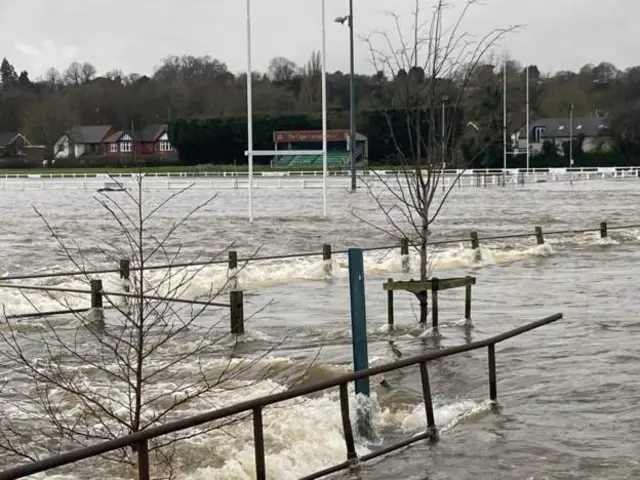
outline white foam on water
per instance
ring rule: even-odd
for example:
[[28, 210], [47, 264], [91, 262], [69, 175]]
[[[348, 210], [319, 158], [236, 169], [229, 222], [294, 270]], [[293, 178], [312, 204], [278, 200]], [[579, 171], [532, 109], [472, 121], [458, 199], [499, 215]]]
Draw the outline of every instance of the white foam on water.
[[[492, 402], [488, 401], [476, 402], [468, 400], [463, 400], [448, 404], [434, 405], [435, 422], [439, 431], [443, 433], [451, 429], [461, 422], [471, 417], [488, 412], [492, 406]], [[425, 430], [426, 420], [425, 406], [421, 404], [414, 407], [401, 423], [401, 428], [404, 432], [411, 433], [421, 432]]]
[[[220, 264], [182, 269], [176, 269], [168, 276], [172, 279], [167, 283], [167, 271], [155, 270], [147, 272], [145, 278], [152, 285], [159, 285], [158, 289], [150, 294], [188, 299], [213, 298], [222, 293], [235, 288], [247, 291], [280, 285], [324, 281], [330, 278], [348, 278], [348, 262], [345, 255], [335, 255], [331, 262], [330, 274], [327, 270], [327, 262], [319, 258], [310, 257], [267, 261], [253, 261], [239, 268], [237, 279], [231, 278], [226, 265]], [[492, 265], [525, 260], [531, 258], [551, 256], [554, 252], [550, 243], [518, 249], [505, 246], [482, 246], [475, 251], [462, 245], [451, 248], [433, 251], [430, 255], [433, 271], [463, 268], [480, 268]], [[0, 304], [5, 306], [7, 314], [20, 314], [38, 311], [90, 308], [90, 295], [85, 293], [41, 292], [0, 288]], [[404, 274], [402, 268], [402, 256], [397, 248], [386, 252], [366, 252], [364, 261], [365, 273], [371, 276], [384, 276], [392, 274], [407, 276], [419, 271], [420, 262], [417, 252], [412, 250], [409, 255], [410, 273]], [[19, 283], [77, 289], [89, 291], [89, 281], [78, 276], [11, 283]], [[115, 273], [101, 276], [104, 292], [124, 293], [124, 283]], [[123, 304], [124, 298], [111, 297], [103, 302], [107, 307], [110, 301], [119, 305]], [[616, 240], [602, 240], [597, 241], [613, 242]]]
[[[288, 400], [265, 408], [263, 414], [266, 461], [268, 478], [282, 480], [294, 479], [345, 461], [346, 453], [338, 392], [336, 388], [314, 396]], [[222, 427], [176, 443], [177, 478], [194, 480], [213, 479], [255, 479], [255, 465], [252, 417], [248, 415]], [[374, 390], [369, 400], [355, 396], [354, 385], [349, 384], [350, 410], [359, 455], [369, 453], [371, 448], [364, 439], [358, 438], [356, 425], [358, 404], [370, 407], [373, 428], [381, 443], [385, 432], [398, 431], [413, 433], [425, 429], [426, 423], [423, 405], [380, 405]], [[181, 418], [255, 398], [286, 391], [287, 387], [271, 378], [257, 381], [234, 380], [179, 408], [171, 417]], [[65, 367], [86, 379], [86, 389], [110, 400], [113, 411], [119, 415], [127, 415], [126, 406], [129, 400], [111, 384], [102, 384], [93, 374], [91, 365]], [[450, 404], [443, 403], [435, 408], [437, 426], [442, 432], [451, 428], [465, 417], [481, 408], [477, 402], [463, 401]], [[0, 398], [0, 408], [7, 419], [33, 421], [40, 414], [27, 405], [15, 406], [15, 399]], [[71, 398], [59, 389], [52, 389], [48, 399], [59, 405], [69, 422], [83, 414], [81, 404], [74, 405]], [[190, 375], [194, 369], [219, 370], [228, 360], [213, 359], [196, 365], [183, 365], [173, 373], [181, 379]], [[175, 391], [175, 384], [160, 381], [149, 386], [144, 398], [154, 397], [160, 393]], [[115, 478], [118, 473], [110, 471], [109, 462], [95, 461], [94, 478]], [[297, 362], [288, 358], [268, 357], [259, 361], [264, 364], [277, 366], [281, 369]], [[74, 475], [58, 475], [59, 480], [86, 478], [83, 470], [88, 465], [81, 465]], [[188, 391], [176, 391], [172, 401], [179, 401]], [[232, 366], [236, 366], [242, 359], [233, 359]], [[120, 432], [116, 425], [110, 425], [115, 432]], [[148, 411], [145, 417], [150, 418], [152, 412]]]

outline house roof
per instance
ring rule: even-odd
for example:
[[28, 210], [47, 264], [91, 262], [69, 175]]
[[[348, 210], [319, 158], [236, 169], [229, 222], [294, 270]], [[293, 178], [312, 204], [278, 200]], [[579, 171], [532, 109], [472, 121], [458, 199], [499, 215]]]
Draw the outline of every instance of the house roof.
[[[589, 117], [573, 117], [573, 135], [583, 134], [588, 137], [597, 137], [608, 133], [609, 123], [607, 117], [600, 117], [593, 116]], [[533, 121], [530, 126], [532, 136], [536, 128], [542, 127], [546, 128], [542, 136], [549, 138], [568, 137], [571, 121], [569, 117], [561, 117], [559, 118], [545, 118]]]
[[14, 141], [18, 136], [22, 136], [20, 133], [16, 132], [0, 132], [0, 147], [4, 147], [8, 145]]
[[110, 125], [82, 125], [72, 127], [67, 133], [73, 142], [79, 144], [95, 144], [103, 142], [106, 136], [113, 127]]
[[123, 131], [117, 131], [110, 135], [104, 139], [104, 143], [117, 143], [122, 136], [125, 132]]
[[168, 128], [166, 124], [150, 124], [141, 130], [138, 134], [139, 135], [136, 140], [146, 143], [154, 143]]

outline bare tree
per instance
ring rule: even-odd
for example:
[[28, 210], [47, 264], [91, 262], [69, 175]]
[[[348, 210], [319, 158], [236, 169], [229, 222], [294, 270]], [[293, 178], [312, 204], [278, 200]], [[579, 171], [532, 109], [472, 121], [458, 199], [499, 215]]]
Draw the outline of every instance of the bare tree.
[[[136, 432], [174, 419], [188, 408], [211, 409], [218, 389], [233, 389], [248, 385], [246, 375], [276, 346], [261, 354], [241, 355], [239, 338], [224, 333], [221, 329], [229, 320], [212, 309], [225, 306], [215, 302], [218, 295], [235, 283], [240, 270], [230, 273], [228, 282], [221, 287], [208, 286], [195, 300], [185, 301], [188, 290], [207, 263], [198, 256], [175, 267], [182, 249], [174, 234], [197, 212], [211, 203], [215, 197], [209, 198], [172, 224], [166, 231], [156, 232], [153, 227], [153, 219], [186, 190], [182, 190], [151, 206], [142, 196], [143, 174], [138, 174], [137, 191], [125, 190], [122, 196], [100, 195], [98, 202], [117, 226], [117, 242], [106, 241], [100, 249], [103, 258], [113, 263], [128, 256], [131, 260], [131, 280], [123, 286], [126, 293], [104, 291], [107, 306], [112, 312], [74, 313], [75, 326], [43, 315], [36, 330], [24, 328], [24, 324], [6, 314], [0, 328], [2, 368], [12, 372], [0, 393], [4, 402], [11, 405], [0, 420], [0, 458], [5, 457], [3, 464], [37, 460], [70, 449]], [[218, 422], [204, 429], [184, 431], [158, 439], [150, 444], [150, 452], [155, 455], [154, 464], [164, 467], [156, 473], [162, 478], [171, 477], [177, 465], [174, 457], [183, 440], [224, 426], [226, 422]], [[93, 278], [84, 272], [93, 267], [75, 242], [68, 240], [36, 210], [50, 234], [86, 284]], [[125, 472], [136, 465], [136, 456], [128, 449], [104, 456]], [[50, 297], [66, 310], [72, 310], [72, 297], [61, 298], [49, 290]], [[37, 302], [26, 291], [22, 296], [38, 314]], [[148, 270], [149, 265], [159, 262], [168, 268]], [[260, 380], [269, 374], [260, 367]], [[189, 448], [183, 441], [182, 448]]]
[[[484, 57], [501, 38], [517, 28], [493, 29], [478, 39], [463, 30], [465, 20], [471, 8], [477, 4], [477, 0], [467, 0], [458, 16], [446, 23], [447, 3], [443, 0], [436, 0], [426, 15], [428, 19], [423, 21], [422, 1], [415, 0], [410, 37], [406, 35], [399, 14], [390, 14], [394, 24], [394, 33], [376, 32], [366, 38], [375, 72], [385, 72], [380, 78], [374, 98], [386, 122], [400, 165], [391, 179], [375, 174], [375, 182], [364, 180], [379, 209], [383, 212], [387, 223], [383, 226], [373, 224], [354, 211], [359, 218], [396, 239], [409, 239], [418, 252], [420, 260], [420, 281], [426, 281], [431, 274], [432, 264], [428, 255], [428, 240], [431, 225], [435, 222], [462, 171], [474, 162], [476, 158], [464, 158], [462, 151], [462, 140], [469, 136], [462, 112], [469, 82]], [[447, 188], [441, 183], [445, 166], [455, 166], [462, 170]], [[420, 302], [420, 324], [426, 324], [427, 314], [426, 291], [417, 295]], [[393, 80], [385, 81], [384, 76], [388, 76]]]

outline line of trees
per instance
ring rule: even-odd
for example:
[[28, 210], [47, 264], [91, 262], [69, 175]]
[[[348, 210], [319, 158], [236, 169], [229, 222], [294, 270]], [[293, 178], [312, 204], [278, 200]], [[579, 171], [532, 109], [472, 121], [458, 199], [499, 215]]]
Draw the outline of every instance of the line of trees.
[[[208, 56], [167, 56], [151, 75], [126, 74], [116, 69], [98, 77], [96, 68], [89, 63], [73, 62], [63, 73], [51, 68], [42, 78], [33, 81], [27, 71], [18, 72], [6, 57], [0, 64], [0, 131], [21, 131], [33, 143], [50, 146], [63, 131], [75, 124], [109, 124], [125, 129], [133, 122], [137, 125], [197, 118], [242, 118], [246, 110], [246, 74], [233, 74], [223, 62]], [[597, 65], [586, 65], [577, 72], [565, 71], [545, 75], [535, 66], [530, 66], [531, 118], [567, 116], [569, 105], [573, 103], [575, 116], [609, 115], [617, 146], [616, 158], [633, 162], [640, 151], [640, 66], [621, 71], [604, 61]], [[308, 117], [298, 128], [319, 122], [321, 107], [321, 56], [315, 51], [305, 65], [298, 65], [286, 58], [278, 57], [271, 60], [267, 73], [254, 73], [254, 111], [257, 118]], [[484, 145], [480, 165], [489, 167], [501, 165], [502, 93], [501, 60], [488, 58], [476, 67], [466, 86], [467, 91], [460, 113], [456, 112], [457, 123], [464, 124], [471, 121], [480, 126], [492, 145]], [[378, 144], [370, 147], [370, 161], [388, 161], [389, 139], [380, 133], [388, 130], [377, 110], [379, 91], [388, 92], [397, 83], [398, 104], [407, 76], [424, 82], [424, 72], [419, 67], [392, 72], [382, 70], [369, 75], [355, 75], [358, 130]], [[525, 124], [525, 68], [515, 60], [507, 60], [509, 131], [515, 131]], [[336, 71], [327, 75], [330, 128], [348, 128], [349, 75]], [[238, 155], [245, 147], [219, 144], [215, 150], [232, 153], [211, 157], [211, 131], [206, 150], [193, 144], [180, 144], [181, 134], [176, 137], [178, 150], [190, 151], [182, 156], [186, 162], [215, 161], [228, 163], [234, 159], [244, 161], [244, 155]], [[456, 89], [458, 72], [451, 70], [443, 80], [443, 92]], [[269, 132], [257, 135], [256, 143], [271, 141]]]

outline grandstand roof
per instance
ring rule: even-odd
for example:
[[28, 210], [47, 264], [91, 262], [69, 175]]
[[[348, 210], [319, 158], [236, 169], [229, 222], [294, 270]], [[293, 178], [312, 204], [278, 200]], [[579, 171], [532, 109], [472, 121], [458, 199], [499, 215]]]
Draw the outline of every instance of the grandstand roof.
[[[274, 143], [322, 142], [322, 130], [301, 130], [297, 131], [273, 131], [273, 139]], [[327, 142], [338, 142], [347, 141], [350, 131], [345, 129], [338, 130], [327, 130]], [[360, 133], [356, 132], [356, 141], [366, 141], [367, 137]]]

